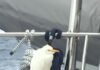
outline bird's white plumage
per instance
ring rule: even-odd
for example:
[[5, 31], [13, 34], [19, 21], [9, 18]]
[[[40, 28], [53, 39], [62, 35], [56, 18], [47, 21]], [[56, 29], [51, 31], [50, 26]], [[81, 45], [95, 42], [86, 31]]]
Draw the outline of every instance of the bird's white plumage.
[[53, 55], [55, 52], [51, 52], [47, 50], [50, 49], [48, 50], [53, 50], [53, 49], [50, 45], [46, 45], [36, 51], [33, 58], [32, 59], [30, 66], [30, 70], [50, 70], [50, 69], [52, 65]]

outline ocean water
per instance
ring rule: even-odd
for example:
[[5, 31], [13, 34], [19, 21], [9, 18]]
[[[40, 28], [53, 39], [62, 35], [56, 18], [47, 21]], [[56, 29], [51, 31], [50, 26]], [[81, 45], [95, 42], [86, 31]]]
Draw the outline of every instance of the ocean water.
[[17, 42], [16, 38], [12, 37], [0, 37], [0, 70], [19, 70], [19, 65], [20, 67], [21, 60], [24, 54], [25, 49], [29, 48], [28, 47], [28, 45], [24, 43], [23, 43], [20, 48], [18, 48], [14, 55], [10, 56], [12, 55], [9, 54], [12, 49], [18, 44], [18, 40]]

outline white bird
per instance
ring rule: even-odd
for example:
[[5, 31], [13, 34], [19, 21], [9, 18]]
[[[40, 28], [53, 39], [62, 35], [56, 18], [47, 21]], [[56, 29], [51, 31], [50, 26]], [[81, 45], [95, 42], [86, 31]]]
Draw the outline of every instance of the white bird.
[[53, 49], [54, 48], [49, 45], [46, 45], [36, 51], [33, 58], [32, 58], [30, 66], [30, 70], [50, 70], [52, 65], [53, 58], [53, 54], [57, 52], [59, 52], [59, 50]]

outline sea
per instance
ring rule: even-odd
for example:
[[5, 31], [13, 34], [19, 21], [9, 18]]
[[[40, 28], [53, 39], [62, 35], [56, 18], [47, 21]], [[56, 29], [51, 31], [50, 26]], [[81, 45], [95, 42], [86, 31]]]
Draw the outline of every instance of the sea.
[[20, 69], [20, 65], [22, 58], [24, 55], [25, 50], [29, 47], [28, 46], [27, 43], [22, 43], [20, 46], [13, 55], [10, 55], [11, 50], [15, 47], [16, 47], [16, 45], [20, 42], [14, 37], [0, 37], [0, 70], [19, 70]]

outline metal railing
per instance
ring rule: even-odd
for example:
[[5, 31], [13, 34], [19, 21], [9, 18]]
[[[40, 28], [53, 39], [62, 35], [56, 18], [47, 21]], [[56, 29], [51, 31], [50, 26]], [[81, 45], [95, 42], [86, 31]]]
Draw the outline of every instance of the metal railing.
[[[7, 32], [5, 33], [0, 33], [1, 38], [2, 37], [7, 36], [7, 37], [16, 36], [17, 37], [18, 36], [22, 37], [23, 36], [44, 36], [45, 34], [45, 32], [38, 32], [30, 33], [32, 32], [26, 33], [28, 32]], [[63, 31], [62, 36], [67, 37], [80, 37], [88, 35], [89, 36], [100, 36], [100, 33], [91, 33], [81, 32], [79, 33], [75, 32], [77, 33], [73, 32], [75, 33], [68, 32], [64, 32]]]
[[[64, 32], [63, 31], [62, 36], [67, 37], [85, 37], [84, 47], [82, 61], [82, 69], [80, 70], [85, 70], [85, 62], [87, 50], [88, 41], [88, 37], [93, 36], [100, 36], [100, 33], [82, 33], [84, 32], [80, 33], [74, 33], [68, 32]], [[14, 36], [24, 36], [24, 38], [20, 41], [22, 42], [18, 42], [20, 43], [16, 46], [18, 47], [25, 39], [26, 38], [28, 37], [26, 36], [34, 36], [32, 37], [37, 36], [44, 36], [45, 34], [45, 32], [37, 32], [33, 31], [35, 32], [12, 32], [0, 33], [0, 35], [1, 37], [8, 36], [8, 37], [11, 36], [9, 37]], [[16, 49], [15, 47], [14, 50]], [[66, 48], [67, 48], [67, 47], [66, 46]]]

